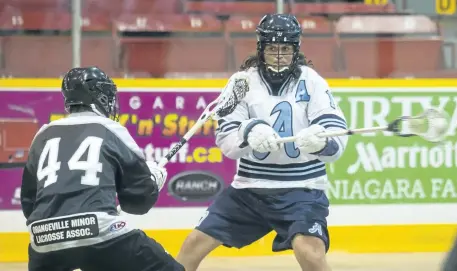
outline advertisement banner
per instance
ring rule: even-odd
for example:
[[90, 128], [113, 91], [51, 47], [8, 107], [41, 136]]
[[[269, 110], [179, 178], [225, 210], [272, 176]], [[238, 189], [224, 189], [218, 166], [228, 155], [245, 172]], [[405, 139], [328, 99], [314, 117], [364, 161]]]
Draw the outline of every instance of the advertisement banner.
[[[435, 90], [426, 92], [422, 89], [390, 88], [385, 90], [372, 88], [362, 89], [334, 88], [335, 100], [343, 110], [350, 128], [357, 128], [384, 125], [402, 115], [414, 115], [431, 106], [445, 109], [451, 117], [450, 137], [444, 142], [439, 144], [430, 143], [418, 137], [400, 138], [388, 133], [357, 135], [351, 136], [343, 157], [337, 162], [327, 166], [331, 185], [327, 193], [332, 204], [378, 204], [401, 203], [444, 203], [457, 202], [457, 179], [455, 172], [457, 164], [457, 139], [455, 134], [457, 119], [455, 92]], [[159, 160], [167, 151], [193, 124], [209, 102], [217, 96], [215, 92], [170, 92], [162, 91], [120, 92], [121, 108], [120, 123], [126, 126], [149, 159]], [[3, 137], [0, 149], [0, 209], [19, 209], [18, 200], [22, 169], [18, 168], [25, 160], [31, 138], [43, 123], [65, 116], [62, 95], [56, 91], [41, 92], [18, 92], [0, 91], [0, 123]], [[165, 187], [156, 206], [163, 207], [206, 206], [221, 189], [229, 184], [236, 169], [236, 162], [225, 157], [215, 145], [214, 134], [216, 123], [210, 120], [174, 158], [167, 166], [169, 174], [169, 186]]]
[[[120, 123], [127, 128], [144, 153], [147, 159], [159, 161], [168, 151], [194, 124], [209, 102], [217, 97], [217, 92], [176, 92], [120, 92], [120, 106], [121, 110]], [[42, 125], [51, 121], [65, 116], [62, 93], [56, 91], [0, 91], [0, 125], [2, 140], [0, 147], [0, 210], [15, 209], [20, 209], [20, 188], [22, 169], [27, 157], [29, 145], [35, 134]], [[155, 206], [160, 207], [207, 206], [211, 199], [230, 183], [236, 168], [236, 162], [223, 156], [219, 148], [215, 147], [215, 139], [214, 135], [217, 125], [217, 121], [208, 121], [176, 155], [167, 165], [168, 175], [168, 181]]]
[[400, 203], [444, 203], [457, 202], [457, 179], [455, 169], [457, 165], [457, 140], [456, 135], [457, 117], [455, 92], [433, 90], [425, 91], [418, 89], [394, 89], [387, 91], [379, 91], [379, 89], [358, 89], [357, 92], [335, 92], [335, 98], [345, 115], [350, 128], [357, 128], [379, 126], [385, 126], [399, 116], [421, 114], [425, 108], [434, 107], [446, 110], [451, 118], [451, 126], [449, 130], [449, 136], [446, 141], [438, 144], [427, 142], [419, 137], [397, 137], [388, 132], [373, 134], [355, 135], [351, 136], [343, 157], [333, 164], [327, 166], [331, 182], [331, 186], [327, 194], [333, 204], [377, 204]]

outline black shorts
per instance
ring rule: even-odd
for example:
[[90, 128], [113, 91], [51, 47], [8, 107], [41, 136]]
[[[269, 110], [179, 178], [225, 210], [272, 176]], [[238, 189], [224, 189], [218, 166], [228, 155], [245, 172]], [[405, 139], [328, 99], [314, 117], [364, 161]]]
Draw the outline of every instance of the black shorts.
[[256, 241], [273, 230], [277, 233], [272, 245], [272, 251], [276, 252], [291, 249], [291, 242], [296, 234], [301, 234], [320, 238], [324, 243], [327, 251], [329, 249], [330, 243], [326, 217], [329, 213], [329, 202], [323, 190], [290, 189], [286, 192], [270, 195], [264, 195], [256, 193], [249, 189], [236, 189], [230, 186], [224, 192], [220, 194], [210, 206], [199, 224], [196, 228], [219, 241], [228, 247], [242, 248]]
[[91, 246], [74, 248], [45, 253], [39, 253], [35, 251], [29, 246], [29, 271], [72, 271], [79, 268], [83, 271], [100, 271], [104, 270], [117, 271], [184, 271], [184, 267], [165, 251], [163, 247], [153, 239], [148, 237], [143, 231], [135, 230], [127, 234], [105, 242]]
[[456, 239], [452, 248], [446, 257], [443, 264], [441, 268], [442, 271], [456, 271], [457, 269], [457, 239]]

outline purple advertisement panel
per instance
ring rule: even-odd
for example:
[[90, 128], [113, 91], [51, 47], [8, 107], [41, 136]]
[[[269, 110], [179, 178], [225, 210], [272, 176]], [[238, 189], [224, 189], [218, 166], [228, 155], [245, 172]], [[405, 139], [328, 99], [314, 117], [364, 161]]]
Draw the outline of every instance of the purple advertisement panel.
[[[42, 125], [65, 116], [63, 97], [59, 91], [0, 91], [0, 210], [21, 209], [19, 200], [22, 169], [28, 156], [28, 149], [35, 134]], [[209, 103], [216, 98], [217, 94], [212, 92], [199, 93], [195, 92], [132, 92], [120, 92], [120, 123], [126, 127], [143, 151], [147, 159], [159, 161], [168, 151], [192, 126]], [[214, 135], [217, 125], [216, 121], [210, 120], [203, 126], [166, 166], [168, 173], [168, 182], [162, 191], [156, 207], [207, 206], [215, 196], [230, 183], [236, 168], [236, 161], [224, 157], [219, 148], [215, 147], [215, 139]]]

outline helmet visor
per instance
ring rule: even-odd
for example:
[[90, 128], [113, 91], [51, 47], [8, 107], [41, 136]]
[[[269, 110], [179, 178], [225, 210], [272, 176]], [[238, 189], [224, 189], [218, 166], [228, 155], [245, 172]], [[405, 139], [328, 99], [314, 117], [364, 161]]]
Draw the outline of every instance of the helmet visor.
[[117, 87], [114, 83], [102, 82], [97, 82], [95, 86], [100, 92], [100, 94], [97, 98], [98, 101], [105, 111], [106, 111], [107, 117], [109, 117], [116, 121], [118, 121], [119, 117], [119, 106], [117, 94]]

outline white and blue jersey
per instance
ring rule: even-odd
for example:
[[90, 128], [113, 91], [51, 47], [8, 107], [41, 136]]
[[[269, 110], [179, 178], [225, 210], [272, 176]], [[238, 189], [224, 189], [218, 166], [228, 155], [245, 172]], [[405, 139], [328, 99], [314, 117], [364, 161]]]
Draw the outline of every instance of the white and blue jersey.
[[[250, 89], [246, 96], [232, 113], [219, 121], [219, 127], [216, 133], [216, 144], [226, 156], [232, 159], [239, 159], [239, 167], [232, 183], [233, 188], [298, 188], [303, 187], [319, 189], [325, 189], [328, 182], [325, 163], [336, 161], [342, 154], [347, 144], [347, 136], [333, 137], [335, 149], [330, 155], [314, 155], [301, 152], [293, 142], [285, 144], [280, 150], [270, 153], [259, 153], [242, 144], [242, 140], [238, 136], [238, 129], [243, 121], [254, 118], [265, 121], [278, 132], [281, 137], [290, 137], [313, 124], [318, 124], [329, 130], [336, 130], [347, 129], [345, 117], [334, 100], [327, 82], [314, 70], [306, 66], [301, 66], [302, 72], [299, 79], [289, 79], [279, 91], [279, 96], [274, 96], [269, 86], [254, 67], [247, 70]], [[231, 79], [236, 78], [236, 73]]]

